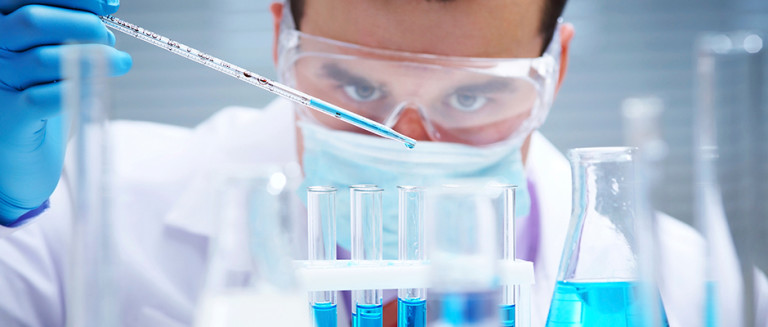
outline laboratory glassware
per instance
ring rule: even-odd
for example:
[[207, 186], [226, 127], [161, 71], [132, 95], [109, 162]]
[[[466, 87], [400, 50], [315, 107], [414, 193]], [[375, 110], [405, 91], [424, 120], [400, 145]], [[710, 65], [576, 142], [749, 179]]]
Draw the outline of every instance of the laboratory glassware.
[[297, 103], [308, 107], [380, 136], [404, 143], [409, 148], [414, 148], [416, 141], [395, 131], [388, 127], [367, 118], [324, 101], [245, 69], [155, 33], [110, 15], [105, 16], [99, 16], [105, 25], [115, 30], [136, 38], [180, 56], [250, 84]]
[[[489, 186], [500, 189], [500, 191], [494, 201], [497, 218], [498, 237], [499, 245], [499, 252], [501, 260], [509, 260], [514, 261], [516, 257], [515, 244], [516, 240], [515, 219], [515, 193], [517, 186], [506, 184]], [[513, 285], [502, 285], [501, 301], [499, 307], [500, 312], [501, 326], [506, 327], [514, 327], [517, 320], [516, 318], [517, 314], [516, 305], [518, 289]]]
[[498, 195], [499, 190], [483, 186], [465, 185], [447, 185], [430, 189], [425, 192], [425, 214], [428, 255], [430, 262], [430, 279], [432, 283], [428, 299], [428, 319], [430, 326], [499, 326], [499, 315], [498, 248], [496, 228], [497, 218], [493, 201]]
[[635, 183], [634, 201], [636, 226], [636, 242], [638, 251], [638, 274], [643, 281], [641, 290], [641, 299], [650, 302], [641, 304], [645, 310], [647, 326], [654, 327], [661, 323], [659, 306], [653, 304], [659, 284], [662, 280], [660, 269], [663, 254], [659, 247], [660, 242], [657, 219], [655, 209], [658, 204], [657, 198], [661, 192], [662, 169], [661, 165], [667, 153], [667, 146], [662, 137], [661, 133], [660, 118], [663, 111], [663, 103], [661, 99], [654, 97], [624, 99], [622, 106], [622, 111], [624, 122], [625, 142], [631, 146], [636, 148], [634, 169]]
[[[351, 204], [351, 241], [350, 257], [353, 262], [368, 261], [381, 261], [383, 257], [382, 236], [383, 231], [382, 210], [382, 199], [383, 189], [376, 187], [368, 187], [362, 186], [350, 188]], [[353, 290], [351, 294], [352, 308], [352, 319], [354, 327], [381, 327], [383, 323], [383, 292], [380, 288], [370, 290]]]
[[[546, 325], [552, 327], [561, 326], [648, 326], [646, 311], [643, 304], [649, 302], [643, 298], [643, 283], [638, 272], [635, 206], [634, 148], [620, 148], [583, 148], [569, 151], [568, 156], [571, 164], [573, 189], [572, 214], [568, 229]], [[661, 326], [668, 326], [662, 303], [657, 291], [655, 305], [660, 306]]]
[[695, 225], [706, 240], [707, 264], [699, 270], [706, 273], [700, 277], [703, 290], [708, 295], [703, 307], [706, 326], [763, 326], [768, 324], [768, 313], [759, 311], [756, 292], [760, 277], [768, 270], [768, 259], [763, 251], [768, 245], [768, 231], [765, 180], [768, 175], [765, 164], [768, 152], [766, 148], [766, 96], [768, 92], [766, 85], [766, 61], [764, 43], [765, 37], [755, 32], [741, 31], [729, 33], [711, 33], [700, 36], [697, 41], [696, 64], [695, 165]]
[[114, 235], [112, 197], [113, 183], [110, 166], [109, 110], [108, 105], [109, 94], [107, 66], [107, 55], [101, 48], [72, 48], [65, 54], [62, 64], [68, 82], [65, 86], [63, 96], [65, 109], [72, 118], [75, 132], [73, 146], [75, 169], [73, 179], [74, 200], [69, 263], [67, 274], [67, 326], [89, 327], [118, 325], [119, 318], [118, 309], [119, 289], [116, 282], [115, 269], [116, 247]]
[[252, 326], [256, 321], [261, 325], [311, 326], [306, 290], [302, 290], [296, 279], [293, 262], [300, 254], [296, 229], [299, 225], [297, 207], [296, 186], [300, 176], [294, 166], [268, 166], [249, 165], [221, 167], [214, 173], [216, 196], [217, 230], [210, 243], [208, 270], [195, 326]]
[[[307, 188], [308, 230], [308, 261], [331, 261], [336, 260], [336, 219], [335, 214], [336, 188], [328, 186], [311, 186]], [[337, 291], [318, 291], [310, 293], [310, 304], [313, 309], [314, 327], [337, 327]]]
[[[399, 228], [398, 232], [399, 242], [399, 261], [426, 261], [426, 248], [424, 214], [424, 188], [415, 186], [398, 186], [398, 194], [399, 198], [398, 205]], [[425, 327], [427, 310], [426, 303], [427, 293], [425, 288], [407, 288], [398, 290], [398, 327]]]

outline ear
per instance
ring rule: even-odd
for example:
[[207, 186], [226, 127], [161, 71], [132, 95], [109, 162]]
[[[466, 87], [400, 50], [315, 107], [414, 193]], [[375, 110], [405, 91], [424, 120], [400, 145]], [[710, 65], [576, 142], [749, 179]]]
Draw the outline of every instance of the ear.
[[561, 51], [560, 65], [559, 74], [557, 85], [555, 92], [556, 95], [564, 79], [566, 74], [568, 65], [569, 53], [570, 44], [575, 32], [573, 25], [569, 23], [563, 23], [560, 27]]
[[277, 65], [278, 56], [277, 52], [278, 48], [279, 28], [281, 23], [283, 10], [283, 3], [275, 1], [270, 6], [270, 11], [272, 15], [273, 19], [273, 60], [275, 65]]

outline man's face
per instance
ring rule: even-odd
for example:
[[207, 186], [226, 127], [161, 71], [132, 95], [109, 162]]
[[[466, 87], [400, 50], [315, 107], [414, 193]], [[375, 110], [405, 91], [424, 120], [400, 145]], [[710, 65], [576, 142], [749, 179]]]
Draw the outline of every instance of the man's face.
[[[301, 30], [306, 33], [327, 38], [374, 48], [449, 56], [497, 58], [537, 58], [543, 45], [543, 36], [539, 33], [544, 0], [523, 0], [519, 1], [497, 0], [472, 1], [468, 0], [437, 1], [415, 0], [307, 0], [300, 24]], [[400, 132], [419, 140], [430, 140], [429, 136], [416, 110], [405, 110], [393, 127]], [[304, 90], [311, 94], [327, 94], [328, 90]], [[421, 99], [433, 96], [426, 91], [417, 95]], [[404, 89], [417, 93], [418, 84]], [[374, 70], [375, 66], [361, 69]]]

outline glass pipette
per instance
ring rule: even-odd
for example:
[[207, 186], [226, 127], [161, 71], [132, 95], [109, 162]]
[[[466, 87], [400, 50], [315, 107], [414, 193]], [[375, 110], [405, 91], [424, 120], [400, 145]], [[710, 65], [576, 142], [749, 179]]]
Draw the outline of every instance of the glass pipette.
[[386, 126], [369, 119], [336, 106], [274, 81], [230, 63], [145, 29], [112, 16], [106, 16], [99, 16], [106, 26], [136, 38], [213, 69], [240, 80], [258, 87], [295, 102], [306, 106], [383, 137], [402, 142], [409, 148], [414, 148], [416, 140], [403, 135]]

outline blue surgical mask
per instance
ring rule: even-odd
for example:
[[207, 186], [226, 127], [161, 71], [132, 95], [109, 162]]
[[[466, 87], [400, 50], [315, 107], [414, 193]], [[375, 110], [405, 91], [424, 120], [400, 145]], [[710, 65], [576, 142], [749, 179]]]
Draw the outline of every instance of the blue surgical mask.
[[489, 179], [500, 183], [517, 185], [515, 213], [517, 218], [527, 215], [530, 209], [530, 201], [521, 153], [519, 146], [499, 145], [482, 148], [452, 143], [419, 141], [415, 149], [408, 149], [400, 143], [379, 137], [330, 129], [310, 123], [300, 122], [304, 148], [303, 159], [303, 168], [305, 176], [300, 193], [306, 204], [306, 187], [320, 185], [334, 186], [338, 189], [336, 210], [337, 228], [337, 244], [348, 250], [351, 244], [350, 221], [349, 185], [360, 184], [374, 184], [384, 189], [383, 200], [383, 239], [384, 259], [397, 259], [398, 247], [398, 185], [429, 186], [462, 179]]

